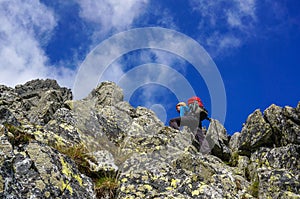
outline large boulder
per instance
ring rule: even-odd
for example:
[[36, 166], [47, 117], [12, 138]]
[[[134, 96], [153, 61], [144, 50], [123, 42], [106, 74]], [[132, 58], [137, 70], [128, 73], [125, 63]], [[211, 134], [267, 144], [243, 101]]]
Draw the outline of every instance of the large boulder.
[[[27, 137], [26, 132], [20, 132], [18, 137], [14, 137], [10, 134], [16, 134], [16, 132], [21, 130], [10, 127], [9, 129], [2, 126], [1, 129], [1, 147], [0, 187], [0, 194], [1, 198], [14, 198], [18, 199], [29, 198], [53, 198], [57, 197], [64, 198], [95, 198], [93, 186], [94, 186], [90, 178], [79, 172], [76, 163], [66, 155], [62, 154], [50, 147], [31, 138]], [[20, 133], [23, 133], [23, 137], [20, 137]]]
[[232, 165], [237, 167], [236, 172], [238, 172], [251, 182], [251, 185], [249, 190], [252, 195], [259, 198], [299, 198], [300, 184], [300, 171], [299, 173], [300, 157], [299, 138], [300, 128], [299, 117], [300, 119], [299, 104], [294, 108], [288, 106], [280, 107], [273, 104], [266, 109], [263, 113], [257, 110], [249, 116], [240, 134], [238, 131], [231, 138], [229, 145], [232, 151], [233, 151], [230, 162]]
[[243, 127], [239, 138], [238, 145], [238, 149], [240, 154], [248, 155], [248, 156], [253, 152], [259, 148], [265, 146], [272, 146], [273, 144], [272, 135], [273, 137], [273, 129], [272, 129], [270, 124], [266, 122], [260, 110], [256, 109], [253, 113], [248, 116], [245, 126]]
[[273, 130], [275, 139], [274, 142], [277, 146], [284, 146], [290, 143], [300, 144], [300, 127], [299, 129], [300, 121], [300, 101], [295, 109], [289, 106], [286, 106], [282, 108], [273, 104], [264, 111], [265, 120], [269, 122]]

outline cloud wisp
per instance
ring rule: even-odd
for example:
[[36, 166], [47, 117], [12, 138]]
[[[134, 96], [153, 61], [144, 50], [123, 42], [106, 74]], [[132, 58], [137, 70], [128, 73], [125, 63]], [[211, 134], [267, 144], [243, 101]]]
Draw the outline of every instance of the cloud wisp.
[[106, 36], [112, 32], [119, 32], [128, 29], [132, 28], [132, 24], [134, 24], [134, 21], [140, 17], [145, 11], [149, 0], [125, 0], [121, 1], [117, 0], [105, 0], [101, 1], [87, 0], [76, 0], [80, 7], [80, 17], [84, 20], [94, 24], [95, 30], [94, 34], [94, 38], [95, 42], [99, 41], [99, 38], [103, 39], [103, 35]]
[[224, 0], [218, 1], [211, 1], [207, 0], [201, 1], [191, 0], [191, 5], [193, 9], [199, 16], [198, 29], [200, 33], [198, 40], [206, 46], [211, 49], [211, 52], [215, 52], [215, 54], [223, 53], [225, 51], [229, 49], [233, 49], [241, 46], [251, 35], [255, 30], [255, 25], [257, 21], [256, 10], [256, 0], [238, 0], [228, 1]]

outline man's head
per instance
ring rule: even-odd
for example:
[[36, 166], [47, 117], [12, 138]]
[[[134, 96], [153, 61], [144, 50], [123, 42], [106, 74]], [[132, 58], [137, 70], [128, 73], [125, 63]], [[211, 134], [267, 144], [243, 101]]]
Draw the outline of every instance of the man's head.
[[180, 112], [180, 107], [182, 106], [186, 106], [186, 103], [184, 102], [179, 102], [176, 106], [177, 113], [178, 112]]

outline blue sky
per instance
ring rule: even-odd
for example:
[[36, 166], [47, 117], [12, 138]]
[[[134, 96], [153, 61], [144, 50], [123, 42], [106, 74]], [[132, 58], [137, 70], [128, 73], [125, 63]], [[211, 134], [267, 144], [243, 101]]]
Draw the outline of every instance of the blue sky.
[[[203, 77], [187, 59], [166, 50], [170, 48], [165, 44], [164, 49], [142, 48], [121, 55], [109, 65], [98, 81], [109, 80], [117, 82], [126, 75], [138, 82], [131, 73], [133, 68], [139, 68], [146, 73], [138, 75], [143, 79], [148, 79], [151, 83], [135, 85], [136, 90], [127, 97], [133, 106], [141, 105], [155, 110], [160, 118], [166, 123], [172, 117], [177, 116], [174, 107], [180, 94], [185, 88], [171, 89], [176, 80], [188, 83], [196, 94], [200, 96], [210, 112], [216, 106], [214, 101], [220, 100], [220, 104], [225, 103], [226, 116], [224, 125], [229, 134], [240, 131], [248, 115], [258, 108], [263, 110], [273, 103], [282, 106], [288, 105], [295, 107], [300, 99], [300, 60], [299, 56], [300, 34], [300, 1], [296, 0], [220, 0], [216, 1], [206, 0], [160, 0], [74, 0], [66, 1], [34, 0], [30, 1], [16, 0], [0, 0], [0, 83], [13, 87], [18, 84], [37, 78], [55, 78], [61, 86], [73, 88], [80, 69], [89, 55], [105, 41], [119, 33], [138, 28], [159, 27], [175, 31], [197, 42], [205, 51], [210, 59], [215, 63], [222, 80], [226, 95], [226, 99], [212, 99], [212, 90]], [[185, 44], [171, 39], [169, 45], [178, 51], [185, 51], [179, 48]], [[116, 46], [110, 51], [118, 54], [120, 49]], [[126, 90], [129, 84], [119, 85]], [[95, 68], [101, 67], [101, 63], [95, 63]], [[136, 39], [141, 41], [143, 37]], [[217, 112], [216, 118], [220, 117]]]

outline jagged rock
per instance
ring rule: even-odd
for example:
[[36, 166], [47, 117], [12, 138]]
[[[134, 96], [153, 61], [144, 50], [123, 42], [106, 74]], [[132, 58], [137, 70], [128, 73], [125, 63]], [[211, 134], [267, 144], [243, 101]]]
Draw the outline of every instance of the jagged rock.
[[40, 94], [40, 98], [36, 103], [35, 101], [35, 106], [33, 106], [29, 112], [28, 117], [31, 123], [39, 124], [40, 125], [44, 125], [48, 123], [53, 117], [55, 113], [59, 108], [63, 107], [64, 101], [63, 97], [60, 91], [50, 90]]
[[108, 172], [117, 173], [119, 169], [117, 165], [115, 164], [115, 160], [113, 156], [110, 152], [106, 150], [101, 150], [103, 151], [98, 151], [93, 153], [92, 155], [95, 159], [95, 163], [91, 161], [89, 161], [91, 170], [94, 172], [105, 172], [110, 173]]
[[272, 139], [273, 133], [272, 129], [270, 124], [266, 122], [260, 110], [255, 110], [247, 119], [246, 123], [241, 132], [239, 139], [238, 145], [238, 149], [240, 154], [249, 155], [260, 147], [268, 146], [272, 146], [274, 144]]
[[72, 99], [72, 94], [70, 89], [60, 87], [55, 80], [40, 80], [39, 79], [30, 81], [23, 85], [17, 85], [14, 89], [3, 86], [1, 86], [0, 105], [1, 103], [4, 105], [15, 113], [15, 117], [20, 121], [33, 123], [43, 125], [50, 121], [56, 111], [60, 108], [64, 107], [64, 102], [68, 100]]
[[34, 80], [22, 85], [18, 85], [15, 89], [0, 85], [0, 198], [191, 198], [299, 198], [299, 135], [300, 101], [296, 108], [272, 105], [262, 113], [258, 109], [249, 116], [241, 132], [235, 133], [230, 140], [225, 128], [217, 121], [213, 119], [205, 137], [211, 142], [212, 152], [208, 155], [199, 153], [192, 145], [191, 132], [186, 128], [180, 131], [165, 126], [157, 117], [154, 112], [143, 107], [134, 108], [128, 102], [124, 102], [122, 89], [112, 82], [102, 82], [83, 100], [73, 100], [70, 90], [59, 86], [55, 80]]
[[[300, 131], [298, 121], [299, 115], [299, 102], [298, 106], [294, 108], [287, 106], [282, 108], [273, 104], [264, 111], [264, 115], [258, 110], [249, 116], [241, 133], [237, 133], [232, 136], [230, 143], [230, 147], [234, 152], [231, 160], [233, 165], [237, 165], [239, 169], [237, 171], [241, 173], [244, 177], [251, 181], [251, 185], [249, 191], [255, 196], [261, 198], [296, 198], [300, 197], [299, 193], [300, 185], [299, 159], [300, 153], [299, 143], [298, 139]], [[241, 156], [244, 154], [249, 157]], [[249, 132], [249, 136], [245, 134]], [[251, 143], [251, 137], [253, 140]], [[248, 151], [246, 148], [248, 146]]]
[[95, 89], [94, 88], [90, 94], [89, 93], [88, 99], [95, 99], [96, 107], [100, 106], [107, 106], [105, 105], [111, 106], [116, 104], [121, 101], [123, 101], [123, 92], [121, 88], [114, 83], [112, 82], [110, 82], [106, 81], [108, 82], [103, 82], [98, 85]]
[[234, 164], [237, 168], [236, 173], [241, 175], [245, 177], [248, 181], [250, 179], [249, 174], [250, 176], [249, 172], [249, 168], [250, 160], [247, 156], [238, 156], [236, 157], [237, 159], [235, 164]]
[[18, 94], [13, 91], [15, 90], [11, 88], [3, 85], [0, 85], [0, 105], [8, 105], [8, 106], [13, 104], [16, 103], [17, 99], [19, 102]]
[[[258, 170], [262, 168], [270, 170], [277, 169], [283, 169], [287, 170], [300, 182], [300, 173], [299, 169], [300, 161], [300, 147], [299, 145], [289, 144], [291, 145], [271, 149], [267, 148], [262, 148], [251, 155], [251, 164], [249, 167], [250, 176], [252, 179], [255, 178], [257, 171]], [[300, 183], [299, 184], [300, 187]]]
[[300, 131], [299, 124], [300, 126], [299, 118], [300, 112], [293, 108], [288, 106], [282, 108], [273, 104], [264, 111], [264, 115], [266, 119], [270, 124], [272, 129], [274, 133], [274, 143], [278, 146], [283, 146], [288, 144], [289, 143], [294, 143], [299, 144], [300, 142]]
[[[93, 184], [89, 178], [79, 172], [74, 161], [52, 149], [48, 146], [35, 141], [29, 141], [16, 146], [8, 147], [10, 143], [6, 141], [6, 150], [4, 150], [1, 162], [0, 175], [3, 183], [1, 186], [3, 187], [0, 195], [4, 198], [50, 198], [58, 197], [63, 198], [74, 198], [78, 197], [91, 198], [95, 198], [93, 190]], [[5, 134], [1, 136], [1, 140], [9, 140]]]
[[209, 144], [211, 148], [211, 154], [216, 156], [220, 158], [225, 161], [229, 161], [231, 156], [231, 151], [228, 146], [229, 144], [229, 138], [227, 133], [226, 130], [222, 124], [216, 120], [212, 119], [206, 135], [206, 139], [207, 139]]
[[18, 95], [24, 99], [28, 99], [36, 97], [40, 98], [39, 97], [41, 92], [42, 93], [49, 90], [59, 90], [62, 94], [63, 101], [65, 101], [69, 99], [72, 99], [72, 94], [70, 89], [65, 88], [61, 88], [58, 84], [56, 80], [52, 80], [48, 79], [44, 80], [37, 79], [28, 82], [23, 85], [17, 85], [15, 88], [15, 92], [19, 94]]
[[10, 110], [2, 106], [0, 106], [0, 123], [3, 124], [10, 124], [16, 126], [20, 126], [20, 124], [16, 118]]
[[[147, 197], [152, 198], [158, 197], [171, 198], [221, 198], [226, 195], [229, 198], [239, 198], [245, 195], [246, 189], [249, 183], [244, 179], [239, 176], [233, 174], [231, 168], [223, 164], [221, 160], [213, 156], [203, 156], [193, 155], [187, 152], [182, 151], [179, 155], [173, 157], [173, 159], [170, 163], [149, 157], [136, 157], [139, 164], [134, 164], [130, 170], [124, 173], [121, 177], [122, 184], [120, 190], [119, 198], [123, 198], [129, 196], [143, 198]], [[239, 187], [237, 189], [237, 183]]]
[[229, 143], [229, 148], [233, 151], [237, 151], [239, 145], [239, 141], [241, 133], [239, 132], [235, 132], [231, 137]]
[[[298, 198], [300, 197], [298, 193], [299, 193], [300, 187], [299, 178], [295, 178], [295, 176], [288, 171], [283, 169], [265, 170], [263, 169], [258, 171], [259, 188], [258, 192], [258, 196], [261, 198]], [[290, 194], [295, 197], [290, 197], [289, 194]]]
[[131, 126], [132, 120], [132, 118], [125, 112], [118, 109], [116, 107], [106, 106], [98, 111], [98, 121], [101, 126], [105, 129], [107, 133], [105, 134], [108, 136], [117, 143], [119, 140], [123, 139], [125, 133], [129, 126]]

